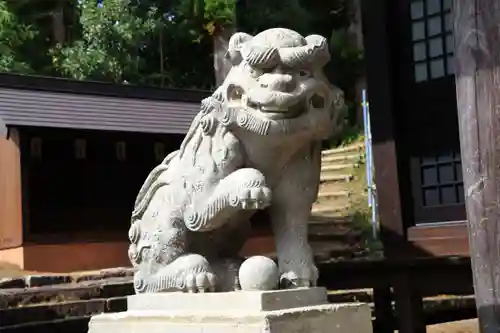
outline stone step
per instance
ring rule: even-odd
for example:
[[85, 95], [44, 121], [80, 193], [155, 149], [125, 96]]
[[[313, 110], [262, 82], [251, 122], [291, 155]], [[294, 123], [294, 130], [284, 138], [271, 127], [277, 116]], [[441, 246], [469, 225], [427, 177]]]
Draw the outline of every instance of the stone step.
[[339, 225], [332, 224], [328, 225], [310, 225], [308, 234], [309, 234], [309, 242], [318, 241], [324, 241], [328, 240], [333, 241], [338, 241], [353, 245], [361, 241], [362, 231], [350, 228], [346, 225]]
[[[350, 258], [354, 257], [356, 253], [360, 251], [360, 246], [356, 244], [356, 245], [345, 244], [344, 242], [340, 242], [328, 240], [329, 241], [311, 241], [310, 243], [313, 253], [315, 261], [318, 262], [329, 260], [333, 258], [338, 258], [343, 257]], [[276, 252], [269, 252], [262, 255], [275, 259], [276, 257]]]
[[349, 191], [341, 190], [337, 191], [319, 191], [318, 195], [318, 199], [325, 199], [344, 198], [349, 197], [353, 194]]
[[335, 206], [335, 205], [314, 204], [311, 211], [311, 214], [316, 215], [335, 214], [344, 213], [349, 210], [350, 206], [348, 205]]
[[[346, 169], [344, 170], [340, 170], [334, 171], [336, 170], [328, 171], [322, 171], [320, 175], [320, 178], [326, 179], [330, 179], [331, 177], [342, 176], [349, 176], [350, 174], [350, 169]], [[333, 179], [334, 181], [338, 181], [337, 179]], [[350, 178], [349, 180], [351, 180]]]
[[132, 276], [117, 278], [113, 278], [97, 281], [84, 281], [79, 283], [56, 285], [50, 285], [32, 288], [15, 288], [2, 290], [0, 293], [0, 310], [11, 307], [23, 307], [27, 305], [55, 303], [63, 300], [73, 301], [95, 299], [104, 299], [117, 297], [121, 297], [125, 295], [130, 295], [134, 293]]
[[364, 143], [359, 143], [343, 147], [341, 147], [325, 150], [322, 151], [322, 156], [327, 156], [352, 152], [358, 152], [363, 151], [365, 147]]
[[334, 207], [342, 207], [351, 205], [351, 198], [347, 196], [341, 196], [337, 197], [318, 197], [313, 205], [313, 207], [321, 206]]
[[313, 216], [324, 217], [328, 217], [332, 218], [343, 217], [346, 213], [347, 209], [343, 210], [327, 209], [323, 209], [319, 210], [312, 211]]
[[354, 164], [326, 164], [321, 166], [321, 172], [337, 171], [346, 169], [354, 167], [356, 167], [356, 165]]
[[354, 257], [355, 253], [359, 251], [360, 248], [358, 244], [355, 245], [347, 244], [343, 242], [339, 242], [329, 240], [325, 241], [313, 241], [310, 243], [314, 256], [315, 261], [321, 261], [328, 260], [333, 258], [337, 258], [344, 257], [350, 258]]
[[312, 214], [309, 219], [308, 224], [310, 226], [317, 226], [332, 225], [334, 224], [340, 227], [341, 225], [345, 225], [346, 228], [349, 228], [353, 221], [352, 217], [348, 216], [324, 216], [313, 214]]
[[354, 161], [360, 161], [363, 155], [361, 154], [340, 154], [338, 155], [331, 155], [323, 156], [321, 159], [322, 164], [333, 162], [341, 162]]
[[350, 182], [354, 178], [352, 174], [326, 174], [326, 175], [322, 173], [320, 176], [320, 182]]
[[[318, 194], [320, 193], [339, 192], [343, 192], [350, 191], [349, 187], [350, 183], [342, 182], [330, 182], [326, 181], [328, 182], [321, 182], [319, 186]], [[350, 194], [353, 195], [358, 194], [354, 192]]]

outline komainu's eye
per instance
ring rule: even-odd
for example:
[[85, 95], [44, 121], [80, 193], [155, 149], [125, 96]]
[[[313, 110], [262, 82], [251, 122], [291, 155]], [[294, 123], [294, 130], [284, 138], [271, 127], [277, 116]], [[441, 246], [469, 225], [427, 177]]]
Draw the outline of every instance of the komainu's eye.
[[303, 77], [311, 77], [312, 75], [310, 71], [305, 70], [301, 70], [299, 73], [300, 76]]
[[239, 101], [241, 100], [244, 93], [243, 89], [240, 87], [236, 87], [238, 86], [231, 85], [228, 90], [228, 100], [231, 101]]
[[318, 109], [323, 109], [325, 106], [325, 99], [322, 95], [318, 94], [314, 94], [310, 99], [310, 104], [313, 108]]

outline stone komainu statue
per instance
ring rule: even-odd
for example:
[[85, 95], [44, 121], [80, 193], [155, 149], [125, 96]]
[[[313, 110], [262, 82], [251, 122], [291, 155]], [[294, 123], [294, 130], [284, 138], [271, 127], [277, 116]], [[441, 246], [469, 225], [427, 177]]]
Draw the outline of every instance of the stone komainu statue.
[[131, 262], [137, 269], [134, 279], [135, 292], [181, 291], [228, 291], [237, 287], [238, 254], [245, 241], [250, 228], [250, 218], [259, 210], [266, 210], [271, 222], [275, 239], [281, 283], [286, 287], [301, 287], [315, 285], [318, 277], [307, 235], [307, 225], [312, 205], [317, 196], [321, 161], [321, 141], [333, 133], [337, 116], [343, 105], [343, 94], [328, 82], [321, 69], [329, 60], [327, 39], [317, 35], [304, 37], [289, 29], [277, 28], [264, 31], [255, 36], [242, 33], [235, 33], [230, 40], [228, 54], [233, 66], [223, 84], [208, 98], [202, 101], [201, 110], [194, 120], [179, 150], [170, 154], [149, 175], [138, 195], [133, 213], [129, 236], [130, 240], [129, 255]]

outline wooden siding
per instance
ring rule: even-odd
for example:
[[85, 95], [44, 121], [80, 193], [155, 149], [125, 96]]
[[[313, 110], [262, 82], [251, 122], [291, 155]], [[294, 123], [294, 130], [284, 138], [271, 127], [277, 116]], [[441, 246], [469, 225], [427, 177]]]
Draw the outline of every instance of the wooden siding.
[[200, 107], [200, 102], [182, 102], [151, 100], [136, 98], [128, 98], [29, 90], [4, 88], [0, 88], [0, 117], [9, 126], [27, 126], [84, 129], [152, 133], [185, 134]]
[[9, 134], [9, 138], [4, 137], [0, 138], [0, 249], [16, 247], [22, 245], [22, 230], [21, 185], [20, 151], [18, 146], [19, 136], [16, 129], [10, 129]]

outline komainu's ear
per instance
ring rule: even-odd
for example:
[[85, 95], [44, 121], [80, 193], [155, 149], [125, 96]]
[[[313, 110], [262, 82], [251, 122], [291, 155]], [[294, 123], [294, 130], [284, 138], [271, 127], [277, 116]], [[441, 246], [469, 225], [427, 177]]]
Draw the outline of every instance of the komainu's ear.
[[238, 65], [242, 59], [240, 51], [243, 44], [251, 40], [254, 37], [246, 33], [241, 32], [237, 32], [231, 36], [229, 41], [228, 50], [226, 54], [226, 58], [230, 60], [233, 65]]
[[308, 44], [309, 45], [313, 45], [315, 49], [314, 61], [316, 66], [321, 67], [325, 65], [330, 61], [330, 57], [328, 40], [322, 36], [318, 35], [310, 35], [305, 38]]

